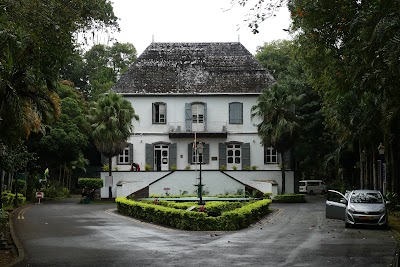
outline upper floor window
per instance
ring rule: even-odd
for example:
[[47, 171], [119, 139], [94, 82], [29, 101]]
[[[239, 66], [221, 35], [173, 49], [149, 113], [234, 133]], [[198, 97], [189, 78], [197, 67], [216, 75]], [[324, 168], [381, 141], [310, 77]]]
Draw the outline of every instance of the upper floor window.
[[166, 124], [166, 103], [160, 102], [155, 102], [157, 103], [153, 103], [153, 124]]
[[203, 123], [204, 121], [204, 105], [202, 104], [192, 104], [192, 123]]
[[229, 124], [243, 124], [243, 103], [237, 102], [231, 102], [233, 103], [229, 103]]
[[272, 147], [264, 147], [264, 164], [269, 164], [278, 163], [278, 154], [276, 150]]
[[185, 130], [187, 131], [198, 132], [202, 132], [207, 130], [207, 103], [197, 102], [193, 102], [191, 103], [185, 103]]

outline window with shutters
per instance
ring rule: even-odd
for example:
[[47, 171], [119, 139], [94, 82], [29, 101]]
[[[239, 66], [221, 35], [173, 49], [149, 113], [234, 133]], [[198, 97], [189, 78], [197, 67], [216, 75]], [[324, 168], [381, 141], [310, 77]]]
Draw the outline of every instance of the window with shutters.
[[166, 104], [162, 102], [155, 102], [157, 103], [153, 103], [153, 124], [166, 124]]
[[195, 143], [197, 144], [193, 143], [192, 158], [192, 163], [194, 164], [202, 162], [203, 164], [203, 160], [202, 160], [204, 152], [204, 147], [203, 149], [203, 153], [201, 156], [198, 152], [196, 148], [199, 143], [200, 142]]
[[201, 155], [199, 155], [196, 148], [199, 143], [199, 142], [195, 143], [189, 143], [188, 146], [188, 163], [193, 164], [197, 164], [201, 162], [203, 164], [209, 164], [209, 144], [207, 144], [203, 142], [203, 154]]
[[130, 159], [129, 146], [127, 146], [127, 147], [123, 149], [121, 154], [119, 154], [118, 159], [118, 164], [130, 164]]
[[233, 103], [229, 103], [229, 124], [243, 124], [243, 103], [237, 102], [231, 102]]
[[278, 163], [278, 154], [276, 150], [272, 147], [264, 147], [264, 164], [271, 164]]
[[227, 163], [230, 164], [241, 164], [241, 145], [239, 144], [228, 144], [227, 147]]

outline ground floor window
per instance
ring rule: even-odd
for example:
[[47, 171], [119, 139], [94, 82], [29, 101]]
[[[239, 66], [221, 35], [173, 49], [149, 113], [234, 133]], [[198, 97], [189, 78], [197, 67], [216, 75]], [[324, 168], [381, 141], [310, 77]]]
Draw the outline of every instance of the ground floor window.
[[122, 151], [122, 153], [118, 155], [118, 164], [130, 164], [130, 153], [129, 146], [125, 147]]
[[227, 147], [227, 163], [229, 164], [233, 164], [237, 165], [241, 164], [241, 145], [239, 144], [228, 144]]
[[274, 164], [278, 163], [278, 154], [276, 150], [272, 147], [264, 147], [264, 164]]

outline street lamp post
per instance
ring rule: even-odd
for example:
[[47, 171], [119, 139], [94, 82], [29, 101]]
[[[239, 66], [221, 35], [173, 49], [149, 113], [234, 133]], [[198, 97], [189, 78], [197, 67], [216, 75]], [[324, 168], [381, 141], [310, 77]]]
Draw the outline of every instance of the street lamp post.
[[198, 159], [200, 168], [199, 169], [199, 177], [198, 194], [199, 200], [198, 204], [201, 205], [203, 205], [204, 204], [202, 200], [202, 185], [203, 187], [202, 180], [202, 167], [201, 169], [203, 159], [203, 155], [204, 147], [202, 142], [199, 142], [198, 147], [197, 145]]
[[378, 147], [378, 153], [379, 151], [381, 165], [380, 166], [380, 185], [382, 193], [385, 194], [386, 188], [386, 183], [385, 166], [384, 157], [385, 151], [385, 147], [381, 142]]

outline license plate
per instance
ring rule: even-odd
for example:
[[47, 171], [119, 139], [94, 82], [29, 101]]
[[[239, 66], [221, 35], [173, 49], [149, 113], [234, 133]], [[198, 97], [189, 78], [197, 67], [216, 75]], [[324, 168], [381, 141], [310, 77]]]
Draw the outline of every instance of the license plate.
[[359, 219], [362, 220], [372, 220], [375, 218], [368, 216], [360, 216]]

